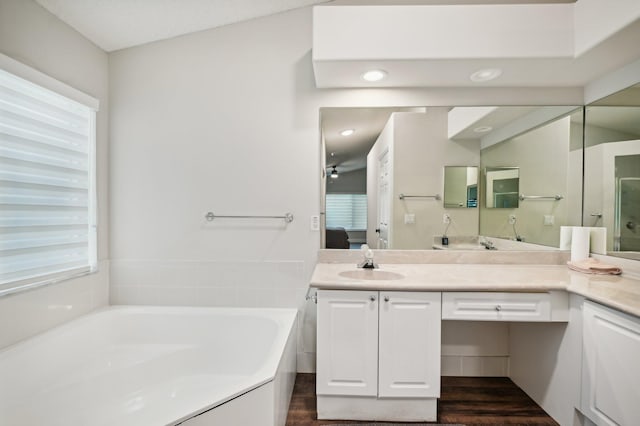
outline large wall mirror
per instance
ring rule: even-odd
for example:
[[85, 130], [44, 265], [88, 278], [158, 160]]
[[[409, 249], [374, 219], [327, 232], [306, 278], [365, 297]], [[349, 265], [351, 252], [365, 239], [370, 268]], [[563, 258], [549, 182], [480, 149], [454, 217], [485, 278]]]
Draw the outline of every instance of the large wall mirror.
[[[323, 149], [323, 208], [326, 224], [323, 245], [328, 248], [356, 248], [365, 242], [374, 248], [411, 249], [433, 249], [435, 239], [443, 235], [477, 238], [481, 236], [531, 243], [528, 247], [558, 248], [561, 225], [580, 225], [582, 196], [582, 108], [574, 106], [498, 107], [324, 108], [320, 110], [321, 138]], [[490, 186], [491, 197], [486, 195]]]
[[639, 84], [588, 105], [585, 112], [585, 179], [584, 226], [602, 226], [607, 228], [607, 252], [611, 255], [640, 260], [640, 84]]

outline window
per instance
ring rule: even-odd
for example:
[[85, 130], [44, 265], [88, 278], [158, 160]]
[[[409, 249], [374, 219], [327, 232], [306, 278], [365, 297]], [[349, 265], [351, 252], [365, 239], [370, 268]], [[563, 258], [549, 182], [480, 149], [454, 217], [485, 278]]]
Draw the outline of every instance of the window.
[[95, 109], [0, 69], [0, 295], [62, 279], [96, 270], [95, 135]]
[[366, 230], [367, 226], [367, 199], [366, 194], [326, 194], [326, 225], [328, 228], [341, 227], [349, 231], [362, 230]]

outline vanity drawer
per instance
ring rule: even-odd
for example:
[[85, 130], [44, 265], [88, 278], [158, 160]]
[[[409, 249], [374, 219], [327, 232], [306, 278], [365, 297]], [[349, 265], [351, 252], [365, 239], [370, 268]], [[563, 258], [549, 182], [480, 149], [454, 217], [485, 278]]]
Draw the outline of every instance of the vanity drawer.
[[534, 322], [568, 321], [568, 294], [564, 292], [534, 293], [477, 292], [443, 292], [442, 297], [442, 319], [449, 320], [513, 321]]

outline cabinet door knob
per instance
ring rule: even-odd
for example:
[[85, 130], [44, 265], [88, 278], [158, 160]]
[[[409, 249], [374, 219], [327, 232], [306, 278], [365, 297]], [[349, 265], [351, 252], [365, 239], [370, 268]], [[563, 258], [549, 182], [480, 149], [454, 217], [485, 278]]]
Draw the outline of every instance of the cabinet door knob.
[[374, 302], [375, 300], [376, 302], [376, 296], [372, 295], [370, 297], [370, 301]]
[[384, 299], [385, 302], [389, 302], [390, 300], [389, 296], [385, 296]]
[[502, 309], [500, 305], [496, 305], [495, 308], [495, 310], [498, 312], [502, 310], [500, 309]]

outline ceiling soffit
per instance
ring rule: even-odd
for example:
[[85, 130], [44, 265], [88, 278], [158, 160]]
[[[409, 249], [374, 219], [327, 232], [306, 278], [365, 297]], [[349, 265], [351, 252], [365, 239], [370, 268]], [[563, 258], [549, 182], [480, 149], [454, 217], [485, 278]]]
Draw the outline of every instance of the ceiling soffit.
[[[323, 5], [314, 7], [314, 26], [313, 61], [317, 87], [326, 88], [356, 87], [581, 87], [600, 76], [638, 59], [637, 41], [640, 37], [640, 2], [626, 2], [622, 10], [598, 22], [594, 17], [606, 4], [589, 0], [581, 0], [576, 3], [552, 4], [433, 5], [401, 6], [343, 6]], [[485, 68], [498, 68], [503, 72], [499, 78], [479, 84], [469, 78], [474, 72]], [[362, 74], [369, 69], [381, 69], [387, 72], [387, 79], [373, 83], [362, 80]]]

